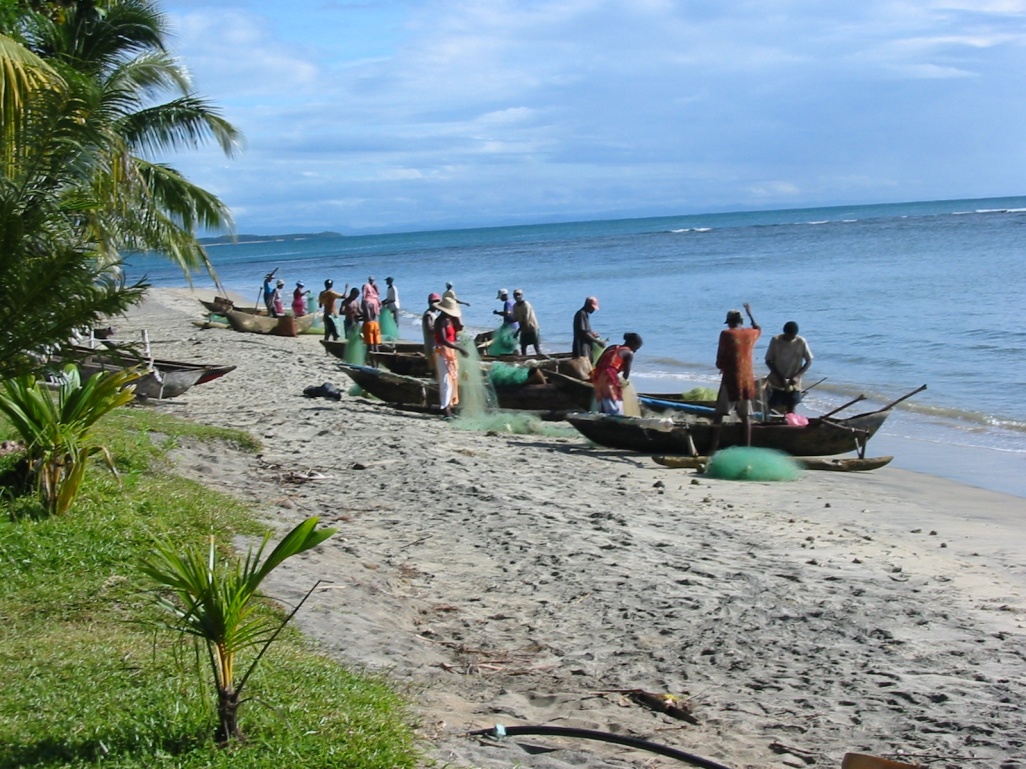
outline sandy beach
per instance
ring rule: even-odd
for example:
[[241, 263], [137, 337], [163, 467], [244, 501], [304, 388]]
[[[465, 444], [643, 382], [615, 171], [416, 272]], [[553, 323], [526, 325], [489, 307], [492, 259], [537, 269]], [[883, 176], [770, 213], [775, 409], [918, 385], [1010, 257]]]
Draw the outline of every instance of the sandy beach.
[[[221, 447], [183, 446], [176, 454], [181, 473], [253, 502], [271, 524], [282, 529], [315, 514], [338, 533], [315, 551], [292, 560], [277, 572], [268, 591], [284, 603], [296, 601], [318, 580], [328, 580], [296, 617], [301, 629], [344, 665], [385, 674], [409, 697], [430, 758], [449, 767], [680, 766], [679, 762], [615, 745], [553, 737], [477, 738], [466, 733], [495, 725], [558, 725], [629, 735], [694, 753], [732, 767], [839, 767], [845, 752], [863, 752], [941, 767], [1026, 767], [1021, 703], [1026, 699], [1026, 500], [890, 467], [865, 474], [809, 472], [792, 483], [727, 482], [657, 466], [650, 458], [596, 448], [571, 433], [535, 435], [463, 431], [437, 417], [405, 412], [347, 394], [340, 402], [302, 396], [304, 387], [330, 381], [346, 392], [351, 384], [312, 336], [282, 338], [195, 327], [203, 309], [188, 289], [158, 289], [131, 317], [115, 321], [119, 340], [136, 339], [145, 328], [157, 357], [238, 365], [237, 371], [175, 399], [144, 405], [198, 421], [248, 430], [266, 447], [256, 458]], [[657, 711], [634, 691], [674, 695], [688, 719]]]

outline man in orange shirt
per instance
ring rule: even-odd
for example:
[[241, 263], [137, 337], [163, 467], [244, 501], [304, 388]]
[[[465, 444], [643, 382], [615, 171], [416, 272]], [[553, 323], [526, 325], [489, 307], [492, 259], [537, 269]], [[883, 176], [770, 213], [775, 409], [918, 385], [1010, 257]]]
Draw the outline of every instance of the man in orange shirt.
[[725, 322], [729, 327], [720, 332], [716, 364], [722, 375], [714, 419], [715, 427], [709, 451], [710, 456], [718, 449], [722, 419], [734, 410], [740, 419], [744, 430], [746, 445], [751, 446], [751, 402], [757, 394], [753, 365], [754, 347], [761, 334], [761, 328], [752, 316], [751, 307], [747, 302], [744, 306], [751, 322], [751, 328], [743, 328], [744, 320], [740, 311], [732, 310], [727, 313]]

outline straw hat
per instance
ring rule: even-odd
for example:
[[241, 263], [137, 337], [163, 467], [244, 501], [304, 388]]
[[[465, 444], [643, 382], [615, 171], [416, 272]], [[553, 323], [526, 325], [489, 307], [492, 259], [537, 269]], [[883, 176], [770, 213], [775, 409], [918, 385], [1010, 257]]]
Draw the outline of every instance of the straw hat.
[[462, 313], [458, 302], [452, 296], [447, 296], [433, 306], [441, 312], [453, 318], [461, 318]]

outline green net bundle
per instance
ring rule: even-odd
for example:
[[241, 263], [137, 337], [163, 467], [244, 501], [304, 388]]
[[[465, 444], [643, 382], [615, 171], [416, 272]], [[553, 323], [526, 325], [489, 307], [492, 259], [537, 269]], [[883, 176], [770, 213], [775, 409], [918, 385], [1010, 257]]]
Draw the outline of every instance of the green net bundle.
[[518, 348], [517, 342], [512, 329], [508, 326], [504, 325], [495, 331], [491, 341], [487, 349], [487, 354], [492, 356], [507, 355], [516, 353]]
[[500, 362], [495, 362], [490, 367], [488, 373], [489, 378], [493, 386], [522, 385], [526, 383], [531, 374], [531, 368], [524, 366], [525, 367], [516, 366]]
[[381, 314], [379, 320], [380, 329], [383, 340], [387, 340], [394, 341], [398, 339], [399, 335], [397, 322], [391, 310], [386, 309]]
[[715, 401], [718, 394], [716, 390], [704, 387], [695, 387], [681, 394], [682, 400], [689, 401]]
[[366, 346], [363, 341], [359, 325], [354, 325], [347, 337], [347, 342], [344, 355], [344, 362], [354, 365], [365, 365], [366, 361]]
[[726, 480], [772, 481], [795, 481], [801, 476], [801, 468], [793, 458], [785, 453], [770, 449], [749, 447], [732, 447], [718, 452], [711, 459], [705, 473], [709, 477]]

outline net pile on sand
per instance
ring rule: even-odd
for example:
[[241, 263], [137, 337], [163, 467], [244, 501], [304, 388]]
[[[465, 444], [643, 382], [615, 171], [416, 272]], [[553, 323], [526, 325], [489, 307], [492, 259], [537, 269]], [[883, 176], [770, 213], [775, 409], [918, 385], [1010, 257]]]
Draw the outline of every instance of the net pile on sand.
[[726, 480], [771, 481], [795, 481], [801, 476], [801, 468], [791, 456], [771, 449], [748, 447], [732, 447], [716, 453], [711, 459], [705, 473], [709, 477]]

